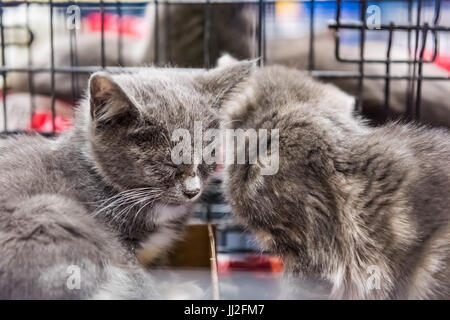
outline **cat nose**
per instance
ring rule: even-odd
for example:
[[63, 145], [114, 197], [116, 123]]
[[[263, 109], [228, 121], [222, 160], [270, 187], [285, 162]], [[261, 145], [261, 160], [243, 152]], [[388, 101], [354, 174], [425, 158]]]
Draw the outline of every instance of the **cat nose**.
[[200, 193], [201, 187], [201, 183], [200, 179], [197, 175], [193, 175], [186, 178], [183, 185], [183, 192], [186, 197], [190, 199], [194, 198], [196, 196]]
[[198, 187], [197, 189], [191, 190], [185, 190], [184, 193], [185, 196], [190, 199], [194, 198], [200, 191], [200, 190]]

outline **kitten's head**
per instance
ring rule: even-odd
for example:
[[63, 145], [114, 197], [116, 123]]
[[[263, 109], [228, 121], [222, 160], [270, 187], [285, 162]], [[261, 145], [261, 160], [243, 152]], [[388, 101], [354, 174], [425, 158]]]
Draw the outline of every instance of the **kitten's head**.
[[236, 65], [214, 69], [209, 71], [181, 71], [173, 69], [145, 69], [137, 73], [113, 75], [103, 72], [98, 72], [91, 76], [89, 84], [89, 101], [90, 105], [89, 130], [90, 149], [97, 166], [105, 180], [121, 191], [139, 188], [143, 188], [142, 196], [151, 196], [155, 201], [164, 205], [180, 205], [198, 198], [208, 177], [215, 170], [215, 164], [208, 165], [203, 162], [177, 165], [172, 161], [171, 152], [177, 141], [172, 141], [172, 132], [176, 129], [182, 129], [189, 132], [193, 151], [195, 122], [200, 123], [202, 132], [210, 128], [218, 128], [218, 123], [215, 108], [220, 106], [230, 92], [249, 75], [254, 66], [253, 62], [246, 61]]
[[[225, 171], [225, 181], [227, 196], [233, 211], [238, 220], [254, 232], [264, 248], [280, 255], [284, 258], [305, 253], [301, 249], [305, 243], [309, 243], [307, 231], [314, 230], [319, 235], [330, 233], [330, 229], [336, 226], [332, 212], [333, 200], [327, 197], [332, 193], [330, 183], [333, 179], [334, 164], [329, 159], [340, 158], [341, 154], [334, 146], [342, 146], [341, 140], [348, 139], [348, 133], [357, 124], [352, 117], [354, 99], [333, 86], [321, 83], [300, 71], [278, 66], [272, 66], [259, 69], [253, 74], [246, 90], [238, 93], [224, 106], [228, 127], [232, 129], [240, 129], [267, 130], [267, 152], [262, 152], [261, 143], [242, 143], [236, 146], [236, 154], [258, 155], [257, 161], [251, 164], [247, 155], [244, 162], [228, 164]], [[263, 174], [263, 170], [270, 173]]]

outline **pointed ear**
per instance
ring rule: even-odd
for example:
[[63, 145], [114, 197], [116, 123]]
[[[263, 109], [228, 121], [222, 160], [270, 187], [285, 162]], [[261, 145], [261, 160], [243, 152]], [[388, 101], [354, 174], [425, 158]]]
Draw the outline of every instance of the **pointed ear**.
[[122, 120], [126, 117], [138, 114], [138, 109], [121, 87], [112, 77], [108, 72], [97, 72], [91, 76], [89, 82], [90, 110], [91, 118], [98, 123], [103, 123], [118, 121]]
[[256, 65], [255, 61], [243, 60], [245, 61], [233, 61], [223, 66], [218, 67], [200, 75], [198, 80], [204, 90], [208, 91], [213, 97], [213, 103], [212, 107], [219, 107], [226, 98], [238, 85], [246, 80], [252, 73], [256, 69]]

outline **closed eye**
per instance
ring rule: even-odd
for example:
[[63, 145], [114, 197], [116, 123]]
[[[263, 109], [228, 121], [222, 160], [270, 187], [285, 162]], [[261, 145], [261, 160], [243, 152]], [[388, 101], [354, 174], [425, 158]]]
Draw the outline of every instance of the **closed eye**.
[[164, 170], [169, 176], [174, 177], [178, 171], [178, 167], [175, 165], [171, 163], [167, 163], [163, 165], [164, 169]]

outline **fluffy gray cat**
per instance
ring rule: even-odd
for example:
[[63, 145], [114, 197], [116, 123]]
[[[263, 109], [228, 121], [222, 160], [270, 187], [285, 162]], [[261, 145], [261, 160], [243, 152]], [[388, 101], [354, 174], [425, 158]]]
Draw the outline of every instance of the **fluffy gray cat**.
[[[258, 69], [245, 85], [246, 89], [235, 95], [225, 109], [230, 128], [279, 129], [279, 150], [256, 164], [230, 164], [226, 170], [226, 192], [236, 218], [253, 232], [264, 248], [281, 256], [288, 271], [303, 278], [324, 280], [331, 283], [331, 299], [413, 299], [450, 298], [450, 133], [444, 129], [431, 129], [394, 123], [372, 128], [353, 115], [354, 99], [332, 85], [320, 83], [302, 72], [276, 66]], [[262, 167], [279, 156], [279, 171], [273, 175], [261, 175]]]
[[0, 143], [0, 286], [0, 299], [57, 298], [102, 298], [106, 297], [133, 298], [159, 297], [146, 273], [139, 266], [136, 258], [144, 248], [155, 256], [166, 250], [173, 240], [180, 236], [192, 204], [199, 196], [214, 166], [203, 163], [196, 165], [174, 165], [171, 159], [172, 140], [170, 135], [174, 129], [185, 128], [192, 134], [194, 121], [202, 121], [204, 130], [218, 126], [214, 108], [222, 103], [231, 90], [249, 74], [253, 67], [253, 62], [244, 62], [233, 66], [204, 71], [191, 72], [172, 69], [147, 69], [131, 74], [111, 75], [100, 71], [90, 78], [88, 96], [80, 105], [74, 128], [52, 141], [39, 136], [16, 136]]

